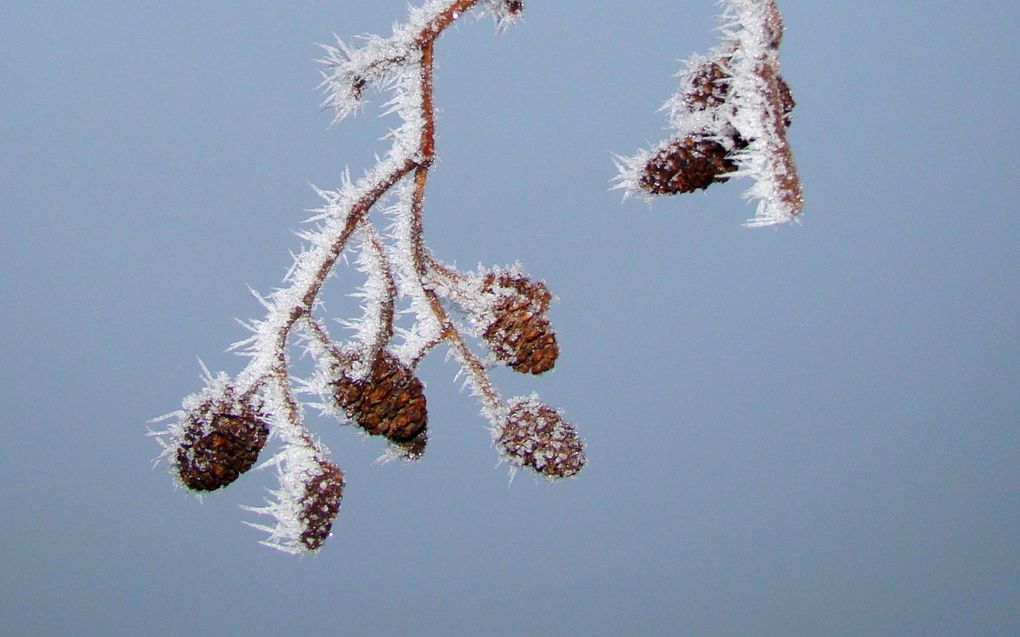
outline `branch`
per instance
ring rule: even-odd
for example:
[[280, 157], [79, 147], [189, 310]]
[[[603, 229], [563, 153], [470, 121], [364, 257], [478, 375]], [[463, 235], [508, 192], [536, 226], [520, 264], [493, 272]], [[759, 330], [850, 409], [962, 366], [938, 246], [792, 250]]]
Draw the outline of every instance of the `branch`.
[[[253, 293], [267, 310], [264, 319], [247, 324], [253, 335], [232, 346], [252, 359], [234, 380], [220, 374], [200, 393], [187, 397], [174, 425], [165, 432], [164, 453], [182, 485], [199, 492], [224, 488], [253, 465], [270, 431], [283, 448], [262, 466], [276, 466], [280, 485], [265, 506], [250, 510], [273, 517], [272, 525], [253, 525], [270, 533], [266, 544], [288, 552], [316, 551], [328, 537], [342, 497], [345, 477], [305, 426], [294, 386], [317, 390], [333, 413], [353, 420], [366, 434], [386, 437], [395, 453], [411, 461], [422, 456], [427, 438], [425, 389], [413, 372], [419, 360], [441, 342], [448, 341], [481, 402], [500, 452], [514, 466], [527, 466], [550, 479], [574, 475], [583, 465], [583, 443], [569, 424], [557, 425], [555, 440], [547, 436], [550, 408], [507, 409], [487, 374], [485, 365], [468, 347], [465, 335], [447, 312], [446, 302], [474, 314], [472, 324], [498, 357], [520, 371], [539, 373], [551, 368], [558, 351], [545, 315], [549, 294], [519, 274], [513, 285], [495, 281], [496, 268], [487, 277], [463, 275], [434, 259], [424, 242], [424, 211], [427, 181], [436, 152], [433, 77], [435, 41], [467, 11], [490, 12], [502, 28], [519, 17], [524, 7], [519, 0], [431, 0], [411, 10], [407, 23], [397, 26], [390, 38], [367, 36], [359, 49], [338, 40], [337, 46], [325, 46], [324, 106], [334, 110], [336, 121], [359, 110], [366, 88], [389, 91], [388, 111], [402, 119], [387, 155], [354, 184], [346, 173], [338, 190], [319, 190], [326, 204], [308, 221], [317, 225], [299, 234], [307, 245], [296, 255], [282, 287], [266, 297]], [[357, 342], [336, 342], [315, 314], [323, 287], [355, 234], [360, 234], [362, 250], [357, 263], [368, 279], [360, 294], [365, 300], [365, 316], [356, 323]], [[307, 350], [317, 361], [317, 377], [303, 381], [293, 378], [288, 357], [295, 326], [303, 324]], [[368, 215], [390, 196], [398, 201], [392, 206], [394, 247], [388, 248]], [[396, 300], [408, 298], [416, 319], [399, 349], [393, 344]], [[543, 364], [520, 367], [518, 359], [537, 359]], [[436, 276], [459, 285], [435, 285]], [[476, 329], [487, 321], [500, 329]]]

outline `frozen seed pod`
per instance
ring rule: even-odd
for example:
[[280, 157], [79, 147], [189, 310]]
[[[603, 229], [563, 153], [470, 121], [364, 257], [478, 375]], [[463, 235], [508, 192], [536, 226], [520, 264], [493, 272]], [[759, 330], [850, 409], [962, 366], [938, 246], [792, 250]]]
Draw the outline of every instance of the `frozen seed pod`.
[[544, 283], [532, 281], [521, 275], [502, 273], [497, 275], [490, 272], [483, 281], [482, 291], [494, 295], [495, 300], [491, 308], [492, 319], [482, 330], [483, 337], [497, 358], [505, 362], [518, 372], [536, 374], [544, 373], [554, 367], [559, 351], [555, 333], [545, 315], [551, 300], [551, 295]]
[[223, 406], [204, 405], [197, 413], [190, 415], [182, 430], [176, 449], [176, 466], [181, 482], [190, 489], [198, 491], [212, 491], [228, 485], [253, 466], [266, 442], [269, 431], [268, 424], [247, 407], [239, 413], [227, 412]]
[[517, 398], [510, 402], [507, 417], [496, 438], [496, 443], [501, 453], [511, 464], [527, 467], [550, 479], [569, 477], [578, 473], [586, 462], [583, 442], [572, 425], [564, 421], [557, 410], [532, 398]]
[[333, 396], [337, 406], [369, 434], [383, 436], [396, 443], [409, 443], [425, 430], [427, 423], [427, 408], [423, 385], [411, 369], [386, 350], [381, 350], [367, 378], [355, 379], [348, 374], [349, 366], [338, 367], [338, 377], [333, 383]]
[[343, 472], [333, 463], [325, 459], [319, 459], [318, 470], [305, 484], [305, 492], [300, 502], [301, 509], [298, 515], [302, 528], [299, 539], [302, 545], [309, 551], [314, 551], [321, 547], [331, 533], [332, 524], [339, 512], [345, 483]]
[[682, 140], [675, 139], [668, 142], [654, 152], [646, 164], [640, 182], [642, 187], [654, 195], [684, 193], [706, 188], [713, 183], [727, 181], [725, 174], [736, 170], [736, 164], [730, 159], [727, 149], [717, 141], [700, 137], [689, 136]]
[[728, 94], [730, 77], [724, 66], [729, 62], [728, 56], [715, 60], [707, 59], [684, 75], [684, 85], [681, 90], [682, 102], [688, 112], [694, 112], [719, 107], [724, 103]]

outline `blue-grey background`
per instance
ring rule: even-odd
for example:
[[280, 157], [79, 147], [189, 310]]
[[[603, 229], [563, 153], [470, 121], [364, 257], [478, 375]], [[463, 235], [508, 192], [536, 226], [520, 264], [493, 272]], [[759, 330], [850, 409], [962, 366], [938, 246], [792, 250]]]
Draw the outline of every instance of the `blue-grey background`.
[[[199, 504], [151, 464], [159, 449], [146, 435], [146, 420], [176, 408], [182, 396], [199, 388], [197, 359], [235, 373], [245, 362], [222, 350], [244, 333], [233, 320], [262, 314], [244, 286], [271, 289], [285, 272], [303, 210], [319, 204], [308, 183], [331, 187], [346, 164], [359, 173], [385, 145], [375, 105], [334, 129], [318, 109], [316, 43], [361, 32], [384, 33], [406, 14], [403, 0], [308, 2], [65, 2], [9, 0], [0, 4], [0, 427], [0, 613], [3, 635], [1020, 635], [1020, 252], [1016, 2], [781, 2], [788, 28], [783, 47], [784, 72], [798, 101], [791, 137], [807, 192], [803, 224], [755, 231], [739, 227], [753, 210], [739, 198], [746, 181], [648, 205], [607, 190], [613, 152], [629, 153], [664, 136], [665, 116], [654, 109], [674, 91], [678, 59], [715, 44], [714, 3], [690, 0], [529, 1], [527, 22], [497, 38], [491, 23], [466, 21], [444, 37], [438, 51], [439, 151], [427, 202], [427, 238], [437, 255], [465, 266], [519, 261], [561, 297], [551, 313], [563, 350], [555, 371], [537, 379], [495, 374], [506, 396], [536, 390], [582, 429], [591, 461], [579, 478], [554, 486], [521, 474], [509, 487], [473, 400], [453, 382], [456, 367], [437, 352], [425, 362], [432, 436], [429, 454], [417, 465], [373, 465], [382, 446], [330, 421], [310, 421], [347, 473], [349, 483], [335, 535], [320, 554], [299, 559], [262, 548], [238, 504], [258, 504], [274, 476], [256, 472]], [[347, 269], [331, 282], [330, 307], [343, 316], [359, 278]]]

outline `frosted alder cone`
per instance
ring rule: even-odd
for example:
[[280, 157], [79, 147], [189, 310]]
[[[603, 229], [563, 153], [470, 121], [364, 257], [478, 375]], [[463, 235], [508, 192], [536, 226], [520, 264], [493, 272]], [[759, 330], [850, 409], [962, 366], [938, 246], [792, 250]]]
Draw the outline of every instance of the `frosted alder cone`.
[[510, 403], [507, 417], [496, 438], [496, 444], [503, 456], [513, 465], [526, 467], [547, 478], [554, 479], [569, 477], [578, 473], [586, 463], [584, 444], [573, 425], [564, 421], [559, 411], [531, 397], [514, 399]]
[[734, 172], [737, 167], [730, 157], [730, 152], [720, 143], [711, 139], [689, 136], [682, 140], [672, 140], [656, 150], [645, 166], [641, 179], [641, 186], [650, 193], [657, 195], [668, 195], [691, 192], [700, 189], [705, 189], [713, 183], [727, 181], [726, 173]]
[[182, 483], [194, 491], [211, 491], [219, 489], [233, 482], [254, 465], [267, 440], [269, 429], [266, 423], [250, 405], [243, 405], [240, 411], [234, 411], [225, 403], [205, 403], [196, 412], [188, 416], [177, 443], [175, 457], [177, 471]]
[[380, 351], [367, 377], [363, 379], [352, 378], [349, 365], [336, 366], [337, 378], [332, 382], [334, 400], [341, 409], [369, 434], [383, 436], [395, 443], [406, 445], [409, 455], [418, 456], [423, 452], [427, 422], [427, 408], [423, 385], [411, 369], [402, 363], [392, 354], [384, 349]]
[[[748, 148], [748, 142], [731, 126], [726, 125], [712, 134], [698, 133], [666, 141], [655, 150], [645, 165], [640, 180], [642, 188], [655, 195], [674, 195], [708, 188], [712, 183], [728, 181], [727, 173], [735, 172], [738, 167], [734, 154]], [[730, 77], [725, 69], [730, 59], [726, 57], [719, 60], [708, 60], [692, 71], [681, 95], [681, 101], [691, 113], [721, 107], [725, 104], [730, 88]], [[789, 87], [780, 75], [775, 75], [775, 92], [783, 113], [783, 126], [790, 127], [791, 114], [795, 104]]]
[[555, 333], [545, 315], [552, 297], [544, 283], [532, 281], [523, 275], [504, 273], [490, 273], [483, 279], [482, 293], [496, 295], [492, 309], [493, 319], [483, 330], [483, 337], [497, 358], [505, 362], [515, 370], [522, 373], [541, 374], [553, 368], [559, 353]]
[[308, 551], [318, 550], [330, 535], [333, 522], [339, 513], [345, 482], [343, 472], [329, 460], [321, 459], [318, 463], [318, 472], [305, 483], [305, 492], [300, 501], [300, 511], [297, 516], [303, 525], [298, 540]]

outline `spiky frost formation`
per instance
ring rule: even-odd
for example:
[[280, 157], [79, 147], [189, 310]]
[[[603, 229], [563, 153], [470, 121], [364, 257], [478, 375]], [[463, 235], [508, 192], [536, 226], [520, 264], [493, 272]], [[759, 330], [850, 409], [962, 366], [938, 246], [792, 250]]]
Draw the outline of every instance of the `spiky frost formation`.
[[[366, 89], [383, 90], [398, 87], [402, 70], [410, 67], [421, 40], [421, 35], [434, 27], [436, 19], [456, 5], [467, 5], [477, 16], [490, 14], [501, 31], [522, 19], [525, 3], [521, 0], [483, 0], [467, 3], [450, 0], [426, 0], [420, 7], [408, 5], [409, 15], [405, 22], [394, 25], [393, 33], [388, 39], [375, 35], [361, 35], [362, 47], [338, 39], [333, 45], [321, 45], [325, 55], [319, 61], [326, 67], [320, 87], [325, 95], [321, 107], [335, 111], [334, 123], [356, 113], [363, 106]], [[461, 16], [459, 10], [453, 20]]]
[[336, 377], [332, 384], [334, 400], [339, 407], [362, 428], [371, 435], [381, 435], [394, 442], [409, 443], [425, 431], [427, 424], [427, 408], [423, 385], [411, 369], [386, 350], [381, 350], [366, 378], [359, 378], [350, 374], [350, 366], [338, 365], [335, 370]]
[[653, 149], [618, 159], [617, 187], [646, 197], [690, 192], [736, 176], [750, 175], [755, 182], [744, 196], [759, 200], [755, 218], [747, 223], [752, 226], [768, 225], [793, 220], [803, 209], [802, 189], [786, 134], [794, 102], [788, 85], [779, 74], [778, 48], [784, 27], [774, 0], [724, 0], [723, 41], [709, 56], [693, 56], [680, 77], [680, 90], [664, 105], [676, 134]]
[[164, 457], [169, 458], [172, 471], [183, 485], [194, 491], [213, 491], [230, 484], [254, 465], [268, 438], [269, 428], [261, 408], [250, 399], [240, 399], [224, 373], [214, 378], [207, 376], [206, 386], [202, 391], [184, 398], [182, 410], [172, 414], [178, 421], [163, 433]]
[[496, 436], [496, 443], [502, 455], [513, 465], [527, 467], [549, 479], [565, 478], [577, 474], [586, 462], [583, 442], [572, 425], [564, 421], [559, 411], [539, 401], [534, 397], [519, 397], [510, 401], [506, 419]]
[[520, 19], [523, 14], [525, 6], [523, 0], [490, 0], [489, 3], [492, 12], [497, 24], [501, 30]]

